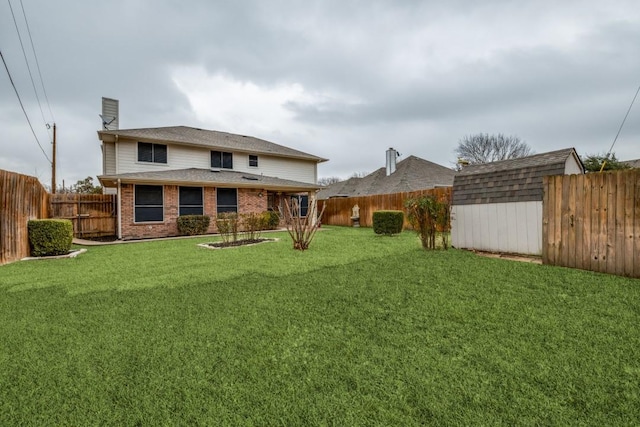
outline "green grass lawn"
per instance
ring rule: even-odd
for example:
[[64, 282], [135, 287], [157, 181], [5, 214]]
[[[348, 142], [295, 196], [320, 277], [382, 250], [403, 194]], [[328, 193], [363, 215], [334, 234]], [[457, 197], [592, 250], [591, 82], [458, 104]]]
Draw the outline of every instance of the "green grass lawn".
[[411, 232], [390, 238], [375, 236], [371, 229], [327, 228], [318, 233], [308, 252], [293, 251], [286, 233], [277, 234], [281, 242], [223, 250], [209, 250], [195, 246], [212, 238], [200, 238], [93, 247], [75, 259], [19, 262], [0, 267], [0, 425], [400, 425], [636, 425], [640, 424], [640, 281], [548, 266], [485, 258], [459, 250], [424, 252]]

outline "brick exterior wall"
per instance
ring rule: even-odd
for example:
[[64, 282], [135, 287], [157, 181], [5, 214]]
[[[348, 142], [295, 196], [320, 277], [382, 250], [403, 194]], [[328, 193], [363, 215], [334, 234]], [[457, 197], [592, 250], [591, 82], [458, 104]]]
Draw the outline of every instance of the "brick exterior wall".
[[[134, 208], [134, 184], [122, 184], [121, 191], [121, 217], [122, 239], [126, 240], [178, 236], [177, 221], [179, 210], [179, 187], [174, 185], [165, 185], [163, 189], [164, 218], [162, 222], [155, 222], [135, 223]], [[259, 189], [238, 189], [238, 214], [253, 213], [260, 213], [267, 210], [267, 192]], [[217, 233], [215, 218], [217, 213], [216, 192], [216, 187], [204, 187], [203, 203], [204, 207], [204, 214], [210, 216], [211, 220], [207, 233]]]

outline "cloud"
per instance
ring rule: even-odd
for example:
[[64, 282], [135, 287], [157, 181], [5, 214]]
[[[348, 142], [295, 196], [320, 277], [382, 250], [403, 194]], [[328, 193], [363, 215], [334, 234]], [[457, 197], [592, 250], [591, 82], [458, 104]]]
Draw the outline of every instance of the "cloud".
[[[384, 151], [390, 146], [447, 166], [454, 158], [455, 144], [465, 135], [477, 132], [517, 134], [538, 152], [573, 145], [582, 153], [607, 150], [638, 86], [640, 18], [635, 0], [514, 2], [504, 1], [399, 2], [383, 0], [345, 2], [334, 0], [298, 2], [288, 0], [225, 2], [195, 0], [186, 5], [173, 1], [117, 0], [108, 3], [36, 0], [24, 4], [47, 90], [59, 131], [59, 177], [72, 182], [102, 173], [98, 135], [101, 95], [120, 99], [122, 128], [188, 125], [253, 135], [331, 159], [320, 166], [320, 175], [347, 175], [384, 166]], [[50, 182], [50, 167], [34, 141], [6, 75], [0, 76], [0, 168], [41, 176], [44, 183]], [[8, 5], [0, 4], [0, 44], [26, 108], [45, 150], [50, 139], [42, 122]], [[640, 105], [634, 106], [614, 150], [619, 158], [640, 158]], [[22, 16], [18, 14], [18, 24], [27, 40]]]

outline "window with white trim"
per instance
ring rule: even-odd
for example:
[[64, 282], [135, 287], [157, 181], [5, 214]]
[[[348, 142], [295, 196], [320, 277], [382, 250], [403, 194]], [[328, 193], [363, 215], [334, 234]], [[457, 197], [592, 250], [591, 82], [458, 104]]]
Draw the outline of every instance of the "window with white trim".
[[167, 164], [167, 145], [161, 144], [138, 142], [138, 161], [141, 162], [156, 163]]
[[256, 155], [249, 155], [249, 167], [258, 167], [258, 156]]
[[232, 153], [228, 152], [215, 151], [211, 151], [211, 167], [214, 168], [229, 169], [233, 169], [233, 157]]

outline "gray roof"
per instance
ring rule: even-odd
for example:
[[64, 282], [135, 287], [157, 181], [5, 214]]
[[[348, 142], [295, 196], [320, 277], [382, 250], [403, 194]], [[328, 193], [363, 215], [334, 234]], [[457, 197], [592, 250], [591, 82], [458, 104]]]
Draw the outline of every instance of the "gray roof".
[[543, 201], [543, 176], [565, 174], [566, 160], [573, 155], [581, 165], [581, 160], [573, 148], [559, 150], [525, 157], [482, 164], [465, 166], [455, 177], [453, 188], [453, 205], [535, 201]]
[[637, 159], [633, 160], [629, 160], [620, 162], [626, 164], [632, 168], [640, 168], [640, 159]]
[[189, 127], [185, 126], [114, 130], [98, 131], [99, 139], [103, 141], [113, 141], [115, 136], [133, 139], [137, 141], [150, 142], [158, 142], [205, 147], [259, 154], [263, 154], [323, 162], [328, 160], [323, 158], [254, 137]]
[[118, 178], [123, 183], [181, 185], [211, 186], [233, 188], [255, 188], [280, 191], [313, 191], [318, 190], [320, 186], [313, 184], [242, 172], [222, 170], [214, 171], [207, 169], [190, 168], [186, 169], [145, 172], [138, 172], [97, 176], [104, 187], [116, 187]]
[[318, 194], [318, 199], [322, 200], [334, 197], [350, 197], [380, 194], [390, 194], [428, 189], [438, 187], [452, 186], [456, 172], [451, 169], [415, 156], [410, 156], [397, 163], [395, 172], [387, 177], [385, 166], [362, 178], [353, 178], [333, 184], [322, 190]]
[[545, 166], [556, 164], [565, 163], [567, 159], [572, 153], [575, 154], [577, 159], [580, 160], [572, 147], [564, 149], [543, 153], [515, 159], [504, 160], [481, 164], [471, 165], [466, 166], [457, 174], [462, 176], [513, 170], [517, 170], [530, 167]]

